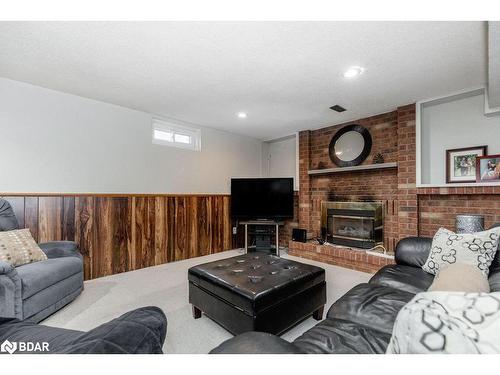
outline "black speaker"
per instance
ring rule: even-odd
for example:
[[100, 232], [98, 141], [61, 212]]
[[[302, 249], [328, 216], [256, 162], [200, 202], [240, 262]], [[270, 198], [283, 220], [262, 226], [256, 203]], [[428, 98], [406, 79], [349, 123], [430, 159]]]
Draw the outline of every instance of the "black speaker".
[[292, 241], [300, 242], [304, 242], [304, 244], [307, 240], [307, 232], [305, 229], [295, 228], [292, 231]]

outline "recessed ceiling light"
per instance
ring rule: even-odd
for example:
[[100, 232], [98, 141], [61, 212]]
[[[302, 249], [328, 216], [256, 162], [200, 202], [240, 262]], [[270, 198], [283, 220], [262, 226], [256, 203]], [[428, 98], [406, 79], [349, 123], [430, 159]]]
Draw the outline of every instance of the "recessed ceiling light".
[[346, 78], [353, 78], [363, 73], [364, 72], [364, 68], [357, 66], [353, 66], [351, 67], [343, 73], [343, 76]]
[[239, 112], [237, 115], [238, 117], [243, 119], [246, 118], [247, 118], [247, 113], [243, 112]]

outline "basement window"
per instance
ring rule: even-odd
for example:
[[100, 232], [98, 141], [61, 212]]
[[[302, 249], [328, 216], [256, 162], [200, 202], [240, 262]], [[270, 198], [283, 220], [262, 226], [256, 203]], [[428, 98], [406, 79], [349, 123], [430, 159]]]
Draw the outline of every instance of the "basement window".
[[152, 140], [153, 144], [170, 146], [197, 151], [201, 151], [201, 129], [188, 126], [175, 124], [159, 119], [153, 119], [152, 124]]

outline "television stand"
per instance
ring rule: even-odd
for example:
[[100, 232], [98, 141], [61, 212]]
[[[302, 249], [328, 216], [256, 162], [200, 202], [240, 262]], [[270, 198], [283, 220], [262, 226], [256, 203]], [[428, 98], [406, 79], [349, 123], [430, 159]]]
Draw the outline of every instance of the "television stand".
[[275, 238], [275, 255], [279, 257], [279, 226], [285, 223], [280, 221], [262, 220], [251, 220], [249, 221], [243, 221], [239, 223], [245, 226], [245, 253], [249, 252], [248, 251], [248, 226], [264, 226], [270, 229], [266, 235], [271, 236], [272, 227], [276, 228], [274, 232]]

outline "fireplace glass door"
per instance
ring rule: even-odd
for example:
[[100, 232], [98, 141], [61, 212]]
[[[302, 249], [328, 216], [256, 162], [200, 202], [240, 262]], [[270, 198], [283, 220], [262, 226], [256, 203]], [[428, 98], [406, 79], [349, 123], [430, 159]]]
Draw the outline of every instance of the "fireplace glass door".
[[373, 237], [374, 227], [374, 221], [372, 218], [337, 216], [336, 214], [329, 217], [328, 233], [333, 237], [337, 237], [355, 240], [369, 240]]
[[334, 244], [348, 246], [354, 248], [369, 249], [374, 247], [383, 241], [383, 205], [378, 202], [322, 202], [322, 234], [327, 242]]

